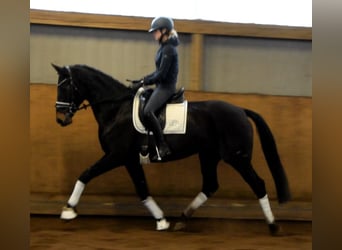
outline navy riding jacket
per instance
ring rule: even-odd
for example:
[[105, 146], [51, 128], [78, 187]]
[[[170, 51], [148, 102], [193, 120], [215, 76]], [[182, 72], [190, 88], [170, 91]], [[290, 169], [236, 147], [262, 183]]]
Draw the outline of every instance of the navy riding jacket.
[[179, 40], [177, 36], [173, 36], [161, 44], [158, 50], [155, 58], [156, 70], [152, 73], [144, 77], [144, 84], [147, 85], [156, 84], [157, 88], [159, 85], [163, 88], [167, 88], [175, 90], [176, 82], [177, 84], [178, 68], [178, 53], [176, 48], [179, 44]]

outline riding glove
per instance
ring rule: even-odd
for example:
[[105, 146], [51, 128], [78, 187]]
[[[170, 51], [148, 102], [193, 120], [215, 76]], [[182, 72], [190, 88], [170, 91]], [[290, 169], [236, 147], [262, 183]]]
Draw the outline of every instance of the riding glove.
[[141, 87], [144, 85], [144, 80], [142, 79], [138, 80], [132, 80], [132, 89], [136, 91]]

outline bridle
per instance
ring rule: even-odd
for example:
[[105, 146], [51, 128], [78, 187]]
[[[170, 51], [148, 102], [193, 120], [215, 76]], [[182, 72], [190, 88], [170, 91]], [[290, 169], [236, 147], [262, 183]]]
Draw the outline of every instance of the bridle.
[[86, 109], [91, 104], [84, 104], [78, 107], [74, 102], [74, 100], [75, 92], [79, 92], [79, 91], [76, 85], [74, 84], [71, 71], [69, 66], [65, 66], [69, 74], [69, 76], [57, 84], [57, 87], [59, 87], [64, 84], [68, 82], [70, 83], [71, 89], [71, 99], [70, 97], [71, 102], [66, 102], [56, 101], [55, 107], [57, 108], [55, 109], [67, 109], [69, 114], [74, 115], [76, 111], [83, 109]]
[[59, 87], [63, 84], [69, 82], [71, 87], [70, 102], [66, 102], [56, 101], [56, 102], [55, 106], [57, 110], [60, 109], [67, 109], [69, 114], [73, 116], [78, 110], [87, 109], [87, 107], [96, 105], [98, 104], [107, 102], [114, 103], [131, 98], [135, 95], [130, 93], [127, 95], [120, 96], [119, 98], [115, 98], [111, 97], [106, 99], [101, 100], [91, 104], [90, 103], [86, 104], [84, 102], [81, 106], [77, 106], [74, 101], [74, 97], [76, 92], [80, 93], [79, 89], [77, 87], [74, 83], [70, 67], [69, 66], [65, 66], [68, 72], [69, 76], [57, 84], [57, 87]]

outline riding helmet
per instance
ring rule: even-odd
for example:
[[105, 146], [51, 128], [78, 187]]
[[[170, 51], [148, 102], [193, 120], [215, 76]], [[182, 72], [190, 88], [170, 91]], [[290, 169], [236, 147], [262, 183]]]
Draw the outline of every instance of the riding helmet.
[[174, 28], [174, 24], [172, 19], [167, 17], [157, 17], [153, 19], [151, 23], [151, 27], [148, 32], [152, 32], [156, 30], [166, 28], [168, 32], [169, 31], [170, 31]]

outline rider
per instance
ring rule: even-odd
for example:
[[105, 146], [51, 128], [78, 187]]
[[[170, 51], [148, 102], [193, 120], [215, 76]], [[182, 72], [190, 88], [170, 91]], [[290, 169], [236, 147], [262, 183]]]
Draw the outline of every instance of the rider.
[[[155, 114], [156, 111], [164, 105], [167, 101], [176, 91], [176, 87], [178, 72], [178, 55], [177, 48], [179, 41], [177, 33], [174, 27], [173, 19], [166, 17], [157, 17], [152, 20], [149, 32], [153, 34], [154, 40], [158, 41], [160, 46], [155, 57], [156, 70], [139, 81], [140, 84], [147, 85], [155, 84], [156, 87], [144, 109], [143, 116], [144, 114], [144, 120], [148, 128], [152, 130], [159, 152], [160, 158], [164, 158], [172, 153], [166, 142], [159, 122]], [[153, 160], [157, 160], [156, 156]]]

